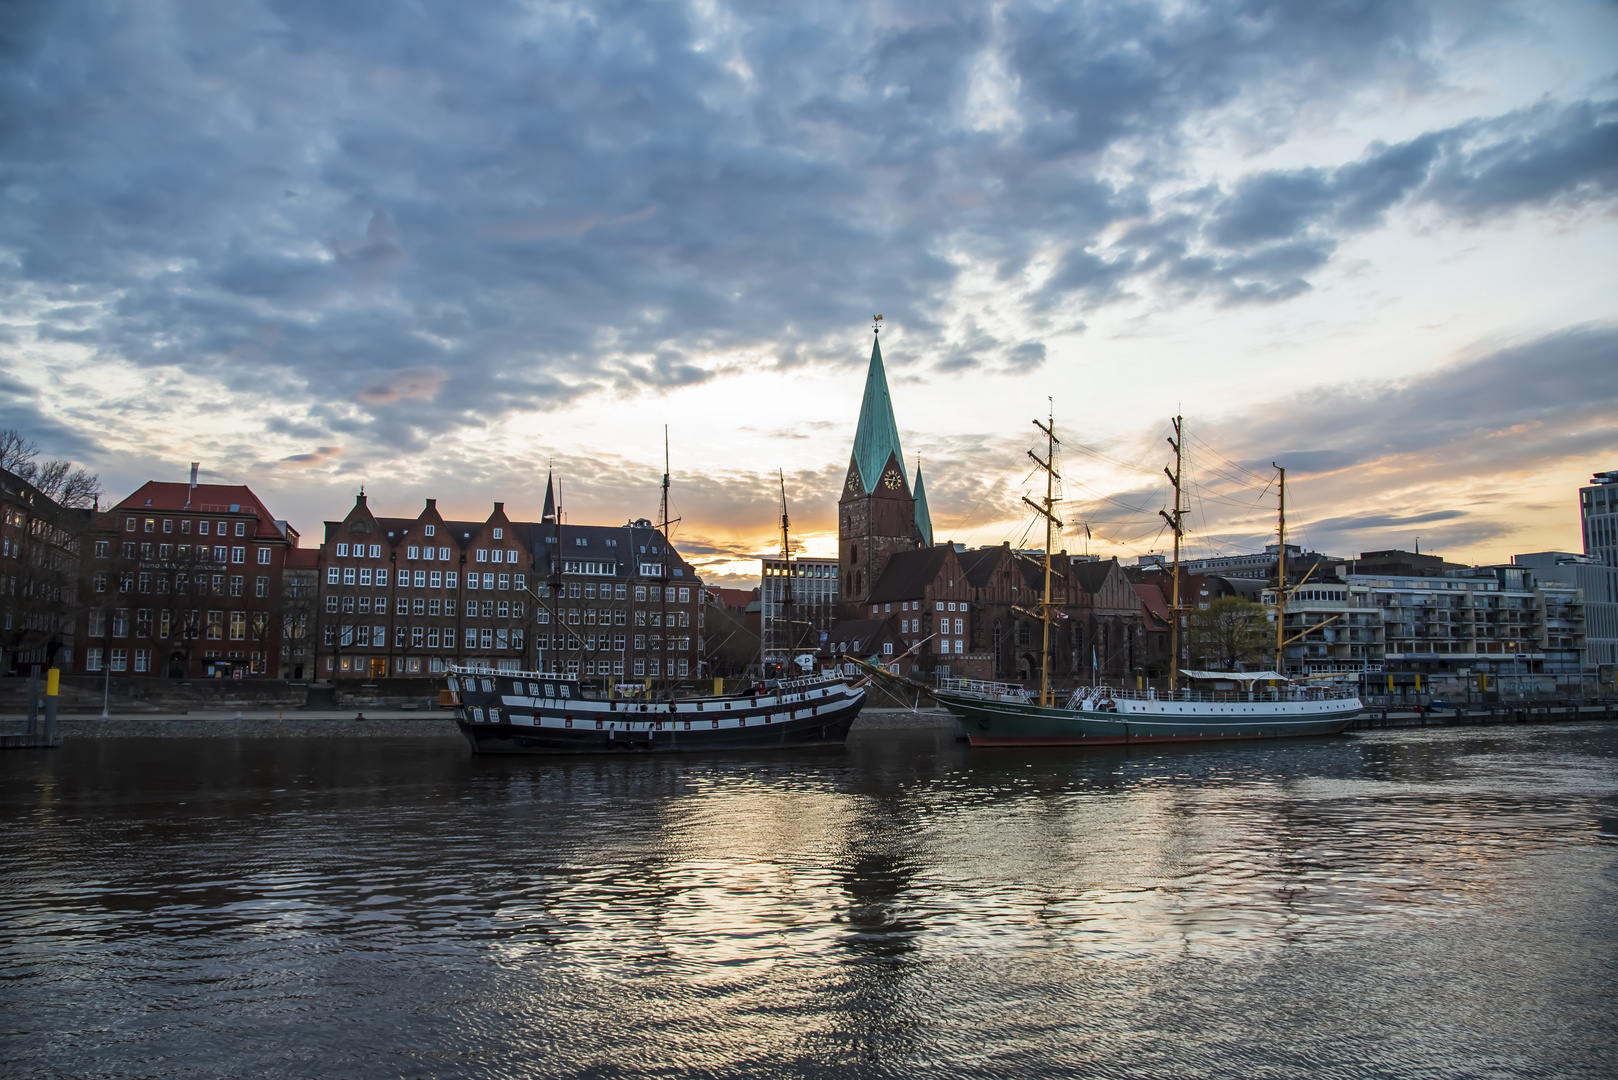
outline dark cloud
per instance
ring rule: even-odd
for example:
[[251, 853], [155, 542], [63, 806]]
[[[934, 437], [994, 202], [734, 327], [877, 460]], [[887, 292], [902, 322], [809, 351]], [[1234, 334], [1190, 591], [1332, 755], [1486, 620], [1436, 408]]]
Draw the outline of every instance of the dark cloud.
[[[957, 322], [955, 288], [972, 260], [1010, 282], [1055, 246], [1057, 268], [1022, 301], [1037, 318], [1060, 306], [1095, 307], [1147, 292], [1275, 304], [1306, 291], [1345, 233], [1376, 227], [1395, 206], [1417, 201], [1468, 221], [1525, 206], [1585, 205], [1614, 196], [1612, 104], [1551, 104], [1372, 149], [1358, 162], [1260, 174], [1184, 191], [1186, 131], [1229, 113], [1270, 141], [1327, 115], [1363, 88], [1419, 93], [1436, 79], [1431, 7], [1397, 0], [1308, 5], [1232, 0], [1192, 4], [822, 4], [785, 9], [637, 3], [579, 8], [504, 3], [193, 5], [159, 0], [127, 8], [83, 2], [15, 7], [0, 24], [0, 274], [18, 303], [4, 312], [45, 340], [311, 407], [300, 438], [419, 451], [436, 434], [521, 410], [561, 409], [596, 391], [657, 392], [713, 378], [709, 354], [765, 351], [783, 365], [864, 363], [859, 351], [826, 346], [878, 309], [905, 330], [907, 351], [941, 371], [1026, 369], [1043, 361], [1040, 346]], [[1003, 72], [1002, 119], [983, 122], [982, 72]], [[40, 316], [40, 302], [88, 309]]]

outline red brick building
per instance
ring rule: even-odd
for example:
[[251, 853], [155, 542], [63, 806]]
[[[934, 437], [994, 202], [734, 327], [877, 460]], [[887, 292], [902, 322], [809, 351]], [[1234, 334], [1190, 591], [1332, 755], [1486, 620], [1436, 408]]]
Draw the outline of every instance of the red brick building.
[[84, 626], [75, 643], [73, 669], [78, 672], [168, 676], [177, 678], [272, 677], [281, 675], [283, 569], [288, 553], [298, 546], [298, 533], [285, 521], [277, 521], [250, 488], [243, 486], [153, 482], [149, 482], [100, 517], [92, 527], [85, 562]]
[[415, 518], [375, 516], [362, 493], [344, 520], [329, 522], [318, 554], [319, 616], [317, 678], [435, 677], [451, 666], [476, 666], [499, 670], [558, 670], [602, 683], [700, 677], [702, 605], [700, 579], [651, 524], [641, 519], [619, 527], [558, 524], [550, 496], [541, 522], [512, 521], [498, 502], [484, 521], [445, 520], [431, 498]]

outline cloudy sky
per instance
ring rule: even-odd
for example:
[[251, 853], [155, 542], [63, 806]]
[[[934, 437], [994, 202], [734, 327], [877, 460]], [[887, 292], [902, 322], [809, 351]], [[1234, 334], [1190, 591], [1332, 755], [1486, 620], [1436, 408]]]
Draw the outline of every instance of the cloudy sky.
[[923, 463], [937, 535], [977, 545], [1024, 538], [1031, 419], [1053, 409], [1064, 443], [1066, 546], [1126, 557], [1160, 549], [1168, 416], [1187, 417], [1193, 551], [1233, 553], [1262, 544], [1274, 514], [1269, 462], [1288, 466], [1291, 516], [1304, 543], [1339, 554], [1411, 544], [1469, 562], [1579, 544], [1574, 487], [1618, 462], [1618, 5], [1466, 2], [876, 3], [129, 2], [7, 4], [0, 32], [0, 421], [99, 471], [116, 497], [149, 478], [182, 480], [192, 459], [216, 482], [246, 482], [312, 538], [365, 487], [379, 511], [413, 515], [427, 496], [452, 513], [482, 518], [494, 499], [534, 517], [553, 461], [571, 521], [607, 523], [654, 514], [667, 424], [682, 542], [716, 576], [747, 573], [746, 555], [771, 549], [779, 468], [807, 551], [835, 551], [835, 498], [848, 458], [876, 312], [906, 452]]

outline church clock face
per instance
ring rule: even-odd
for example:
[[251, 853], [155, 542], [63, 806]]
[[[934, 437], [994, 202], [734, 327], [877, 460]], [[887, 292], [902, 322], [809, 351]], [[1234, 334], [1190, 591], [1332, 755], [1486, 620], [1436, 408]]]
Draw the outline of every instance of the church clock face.
[[862, 491], [862, 484], [857, 469], [851, 468], [846, 481], [846, 487], [849, 492], [853, 494], [860, 494]]
[[896, 470], [890, 468], [884, 474], [881, 481], [882, 485], [889, 490], [896, 491], [902, 486], [902, 479]]

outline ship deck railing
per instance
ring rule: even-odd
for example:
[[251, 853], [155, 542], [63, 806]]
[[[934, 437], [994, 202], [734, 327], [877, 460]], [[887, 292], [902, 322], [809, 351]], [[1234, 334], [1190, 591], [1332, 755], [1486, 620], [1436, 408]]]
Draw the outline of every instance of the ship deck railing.
[[[1286, 685], [1278, 688], [1262, 688], [1251, 690], [1198, 690], [1184, 688], [1172, 693], [1154, 688], [1132, 689], [1104, 686], [1081, 686], [1069, 693], [1067, 707], [1077, 707], [1079, 703], [1091, 700], [1124, 700], [1207, 703], [1300, 701], [1347, 699], [1357, 697], [1357, 689], [1350, 687], [1333, 687]], [[1024, 701], [1036, 701], [1038, 692], [1020, 684], [951, 678], [938, 681], [939, 690], [963, 692], [976, 696]]]

